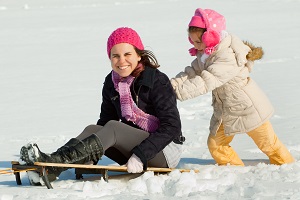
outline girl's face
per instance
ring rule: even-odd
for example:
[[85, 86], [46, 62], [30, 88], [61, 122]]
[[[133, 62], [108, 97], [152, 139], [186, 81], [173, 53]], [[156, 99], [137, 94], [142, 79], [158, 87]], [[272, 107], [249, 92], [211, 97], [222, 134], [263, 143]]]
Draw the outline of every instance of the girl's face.
[[122, 77], [126, 77], [130, 75], [135, 68], [137, 67], [138, 63], [141, 59], [141, 58], [137, 53], [132, 45], [127, 43], [120, 43], [115, 45], [114, 45], [111, 50], [111, 58], [110, 56], [112, 69]]
[[189, 33], [189, 36], [192, 42], [193, 42], [194, 48], [198, 50], [199, 51], [203, 54], [204, 53], [204, 49], [206, 48], [205, 44], [201, 41], [202, 35], [203, 33], [198, 31], [197, 32], [193, 32]]

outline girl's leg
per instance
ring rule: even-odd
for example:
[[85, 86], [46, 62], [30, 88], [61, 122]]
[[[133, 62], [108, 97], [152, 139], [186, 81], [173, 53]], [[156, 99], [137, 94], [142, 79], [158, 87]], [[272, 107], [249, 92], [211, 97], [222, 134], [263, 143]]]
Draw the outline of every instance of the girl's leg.
[[234, 136], [225, 136], [224, 131], [223, 124], [221, 124], [215, 136], [210, 134], [208, 138], [207, 144], [210, 152], [212, 156], [219, 166], [220, 165], [227, 165], [227, 164], [240, 166], [244, 166], [244, 164], [232, 147], [228, 144], [233, 140]]
[[[106, 156], [113, 160], [119, 164], [126, 164], [131, 155], [132, 155], [131, 150], [149, 136], [148, 132], [135, 128], [118, 121], [112, 121], [114, 120], [108, 122], [105, 126], [91, 125], [85, 128], [84, 131], [76, 138], [81, 140], [89, 136], [94, 133], [98, 136], [101, 141]], [[161, 151], [152, 159], [148, 162], [148, 166], [163, 167], [168, 167], [165, 157], [162, 151]]]
[[279, 165], [287, 163], [290, 163], [295, 161], [293, 157], [287, 149], [278, 138], [275, 133], [271, 124], [268, 120], [267, 122], [263, 124], [259, 127], [247, 133], [253, 140], [260, 150], [268, 156], [270, 161], [270, 164], [275, 164]]

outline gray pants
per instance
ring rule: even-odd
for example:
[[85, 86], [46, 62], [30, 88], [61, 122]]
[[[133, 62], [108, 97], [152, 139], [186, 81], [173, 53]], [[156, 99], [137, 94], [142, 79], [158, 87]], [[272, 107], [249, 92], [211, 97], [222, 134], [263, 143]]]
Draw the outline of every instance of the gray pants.
[[[118, 121], [111, 120], [103, 126], [95, 125], [90, 125], [85, 128], [81, 134], [76, 137], [77, 139], [82, 140], [94, 133], [99, 137], [102, 143], [104, 151], [104, 155], [121, 165], [126, 164], [128, 160], [132, 154], [131, 151], [134, 147], [138, 145], [149, 136], [148, 132], [135, 128]], [[148, 161], [148, 167], [168, 167], [165, 156], [161, 150], [155, 157]]]

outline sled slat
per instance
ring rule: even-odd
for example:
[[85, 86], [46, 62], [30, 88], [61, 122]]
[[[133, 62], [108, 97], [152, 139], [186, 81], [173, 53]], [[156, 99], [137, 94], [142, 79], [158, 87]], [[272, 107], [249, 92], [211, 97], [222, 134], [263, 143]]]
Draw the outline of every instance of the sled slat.
[[[110, 171], [127, 172], [127, 167], [125, 166], [104, 165], [92, 165], [76, 164], [54, 163], [36, 162], [35, 161], [34, 165], [39, 166], [59, 167], [68, 168], [75, 168], [94, 169], [106, 169]], [[150, 171], [157, 172], [165, 173], [170, 172], [174, 170], [178, 170], [181, 172], [188, 172], [193, 171], [189, 169], [165, 168], [160, 168], [152, 167], [148, 167], [146, 171]], [[197, 173], [199, 172], [198, 170], [192, 170], [194, 171]]]

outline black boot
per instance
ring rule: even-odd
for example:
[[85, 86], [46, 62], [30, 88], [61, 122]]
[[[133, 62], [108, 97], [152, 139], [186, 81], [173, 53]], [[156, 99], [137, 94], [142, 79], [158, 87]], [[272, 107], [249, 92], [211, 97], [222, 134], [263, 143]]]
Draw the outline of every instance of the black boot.
[[[31, 165], [35, 162], [43, 162], [62, 163], [66, 163], [83, 164], [94, 160], [98, 160], [102, 157], [103, 153], [103, 148], [100, 140], [97, 135], [94, 134], [81, 141], [74, 138], [70, 140], [67, 144], [70, 142], [70, 144], [76, 142], [75, 146], [69, 146], [65, 145], [49, 155], [41, 152], [37, 144], [28, 144], [27, 146], [23, 146], [20, 153], [22, 161], [26, 162], [26, 164]], [[67, 170], [67, 168], [63, 168], [51, 167], [48, 171], [49, 174], [53, 174], [57, 177], [63, 171]]]
[[[78, 143], [74, 146], [64, 146], [56, 151], [49, 155], [48, 155], [44, 153], [39, 150], [40, 158], [37, 159], [41, 162], [67, 163], [82, 164], [94, 160], [98, 160], [102, 157], [103, 153], [103, 148], [100, 140], [97, 135], [94, 134], [90, 136], [81, 141], [76, 139]], [[37, 145], [36, 146], [38, 149]]]
[[[51, 182], [55, 181], [61, 172], [65, 170], [62, 168], [52, 168], [54, 169], [49, 169], [48, 172], [47, 177], [48, 175], [48, 180]], [[81, 141], [75, 138], [71, 138], [68, 142], [58, 149], [57, 150], [56, 152], [59, 152], [63, 151], [72, 146], [76, 146], [77, 144], [81, 142]], [[32, 185], [35, 185], [34, 181], [33, 183], [32, 181]]]
[[[20, 163], [26, 165], [33, 165], [35, 161], [36, 162], [38, 161], [39, 153], [40, 151], [36, 143], [28, 143], [28, 144], [22, 147], [20, 151]], [[75, 138], [71, 138], [67, 143], [62, 146], [63, 147], [58, 148], [56, 152], [60, 152], [72, 146], [76, 146], [81, 141]]]
[[68, 142], [58, 149], [57, 148], [57, 152], [60, 151], [61, 151], [66, 148], [68, 148], [72, 146], [76, 146], [79, 142], [80, 144], [80, 140], [79, 140], [76, 138], [71, 138]]
[[[57, 150], [56, 152], [62, 152], [68, 150], [68, 148], [76, 146], [77, 144], [81, 142], [81, 141], [76, 138], [71, 138], [67, 143], [58, 149]], [[95, 165], [98, 163], [99, 159], [94, 160], [94, 159], [90, 161], [88, 161], [94, 164]]]

